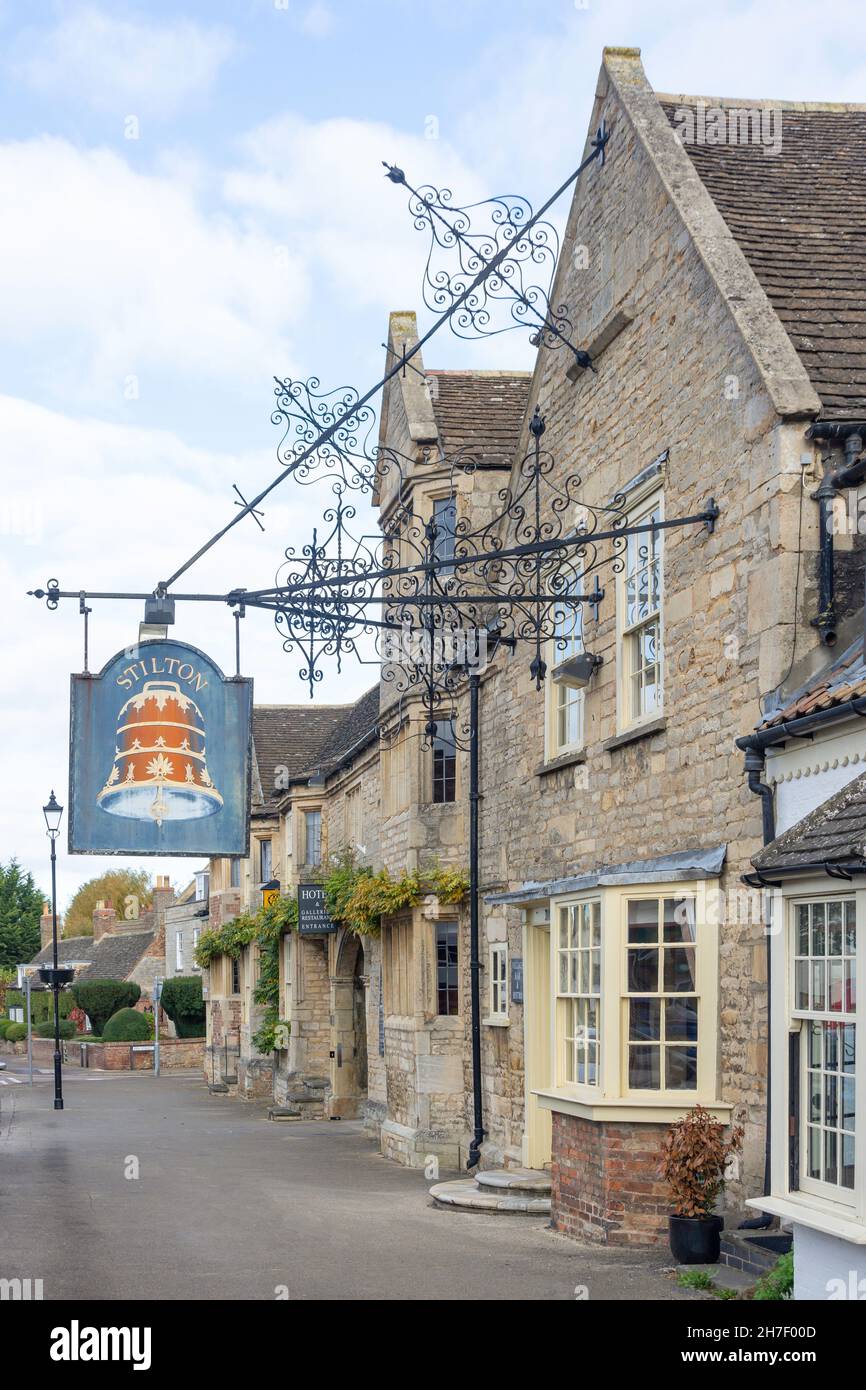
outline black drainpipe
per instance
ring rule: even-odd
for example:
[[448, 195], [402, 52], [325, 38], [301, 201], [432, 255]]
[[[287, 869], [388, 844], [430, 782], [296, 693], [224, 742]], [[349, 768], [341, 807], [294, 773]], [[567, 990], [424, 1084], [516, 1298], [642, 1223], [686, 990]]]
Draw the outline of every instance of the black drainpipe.
[[839, 470], [834, 469], [829, 454], [824, 458], [822, 479], [812, 498], [819, 503], [819, 551], [818, 574], [819, 592], [818, 615], [810, 621], [819, 631], [823, 643], [828, 647], [835, 645], [837, 638], [834, 575], [833, 517], [835, 500], [841, 490], [858, 486], [866, 474], [866, 456], [862, 456], [866, 431], [866, 421], [815, 421], [806, 432], [806, 438], [844, 449], [844, 464]]
[[[745, 747], [744, 769], [749, 790], [762, 798], [762, 825], [764, 846], [768, 844], [775, 838], [775, 824], [773, 790], [762, 778], [765, 764], [765, 751], [763, 747], [755, 747], [748, 738], [737, 739], [738, 746]], [[766, 1196], [771, 1192], [771, 1097], [772, 1029], [772, 990], [771, 986], [772, 944], [772, 933], [768, 930], [766, 934], [767, 1014], [767, 1059], [766, 1106], [764, 1185]], [[740, 1222], [739, 1229], [751, 1230], [764, 1229], [771, 1225], [773, 1218], [770, 1214], [766, 1214]]]

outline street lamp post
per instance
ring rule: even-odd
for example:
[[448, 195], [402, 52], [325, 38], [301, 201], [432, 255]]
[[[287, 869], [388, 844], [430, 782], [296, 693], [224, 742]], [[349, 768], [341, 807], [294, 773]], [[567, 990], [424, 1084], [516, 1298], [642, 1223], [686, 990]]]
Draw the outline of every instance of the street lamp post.
[[56, 886], [56, 840], [59, 834], [63, 808], [57, 801], [52, 788], [49, 801], [43, 808], [44, 815], [51, 844], [52, 923], [53, 959], [52, 984], [53, 992], [55, 1049], [54, 1054], [54, 1110], [64, 1109], [62, 1090], [59, 1002], [60, 977], [58, 955], [57, 901]]

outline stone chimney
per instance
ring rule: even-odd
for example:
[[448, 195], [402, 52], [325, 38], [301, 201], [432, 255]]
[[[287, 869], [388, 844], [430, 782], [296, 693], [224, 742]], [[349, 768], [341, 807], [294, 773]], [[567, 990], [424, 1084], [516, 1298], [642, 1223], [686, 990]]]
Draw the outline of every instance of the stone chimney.
[[174, 904], [175, 898], [174, 890], [168, 876], [158, 875], [153, 890], [153, 911], [157, 927], [162, 924], [162, 918], [166, 909]]
[[[41, 948], [44, 948], [52, 943], [53, 931], [53, 921], [51, 905], [48, 901], [43, 902], [43, 908], [40, 920], [40, 936]], [[59, 934], [59, 924], [58, 922], [58, 936]]]
[[94, 943], [113, 930], [117, 920], [117, 915], [110, 900], [98, 900], [92, 914], [93, 933]]

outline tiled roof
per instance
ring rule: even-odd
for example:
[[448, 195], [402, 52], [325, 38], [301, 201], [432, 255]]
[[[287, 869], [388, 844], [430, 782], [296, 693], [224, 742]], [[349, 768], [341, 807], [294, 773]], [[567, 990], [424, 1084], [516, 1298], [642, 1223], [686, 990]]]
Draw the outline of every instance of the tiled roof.
[[312, 702], [304, 705], [270, 706], [255, 706], [253, 710], [253, 739], [265, 806], [273, 803], [277, 797], [276, 768], [284, 768], [288, 771], [281, 778], [281, 785], [309, 770], [315, 761], [317, 752], [325, 740], [346, 716], [348, 707], [344, 705], [324, 705]]
[[757, 142], [714, 144], [687, 142], [682, 144], [787, 331], [822, 402], [825, 418], [866, 418], [866, 179], [864, 175], [866, 108], [724, 101], [714, 98], [665, 98], [659, 101], [671, 125], [676, 125], [675, 113], [700, 102], [710, 107], [772, 110], [780, 113], [781, 150], [770, 154]]
[[[90, 964], [78, 974], [77, 979], [126, 979], [154, 939], [155, 933], [151, 931], [139, 932], [125, 932], [107, 933], [95, 943], [93, 937], [74, 937], [62, 939], [58, 942], [58, 956], [60, 961], [89, 960]], [[49, 963], [53, 957], [50, 943], [34, 957], [34, 963]]]
[[360, 697], [326, 739], [316, 755], [316, 766], [321, 770], [335, 766], [345, 755], [376, 732], [379, 719], [379, 685], [377, 684]]
[[[59, 962], [90, 960], [93, 954], [94, 945], [93, 936], [76, 936], [78, 937], [61, 938], [58, 942], [58, 956]], [[52, 944], [44, 946], [33, 959], [32, 964], [50, 964], [53, 958]]]
[[854, 643], [827, 669], [815, 676], [782, 707], [768, 714], [759, 727], [763, 729], [843, 704], [861, 695], [866, 695], [866, 660], [864, 656], [863, 637]]
[[763, 873], [796, 868], [822, 867], [827, 864], [866, 869], [866, 773], [863, 773], [756, 854], [751, 863]]
[[529, 373], [486, 371], [449, 371], [428, 369], [424, 375], [433, 379], [431, 394], [434, 413], [443, 449], [450, 456], [464, 449], [468, 456], [482, 463], [510, 465], [518, 445], [521, 429], [529, 400], [531, 377]]

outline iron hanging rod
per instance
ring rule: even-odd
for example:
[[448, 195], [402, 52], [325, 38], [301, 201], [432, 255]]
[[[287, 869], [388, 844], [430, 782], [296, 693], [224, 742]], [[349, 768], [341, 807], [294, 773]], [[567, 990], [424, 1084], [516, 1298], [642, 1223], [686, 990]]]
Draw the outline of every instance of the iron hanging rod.
[[[508, 243], [485, 267], [414, 345], [403, 353], [397, 363], [356, 401], [352, 410], [324, 429], [315, 440], [256, 496], [232, 517], [227, 524], [214, 534], [167, 579], [158, 583], [156, 593], [163, 594], [249, 512], [259, 506], [266, 497], [349, 421], [408, 363], [476, 290], [507, 258], [513, 243]], [[594, 160], [604, 161], [605, 146], [609, 136], [602, 130], [593, 142], [591, 152], [570, 176], [528, 221], [522, 231], [523, 238]]]

